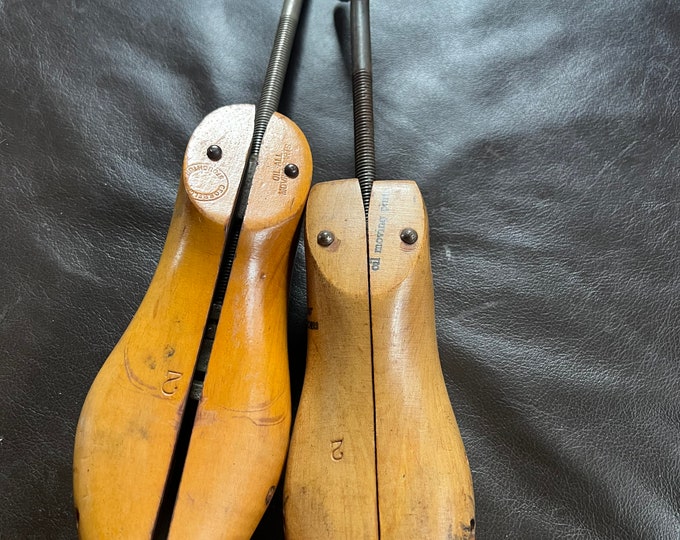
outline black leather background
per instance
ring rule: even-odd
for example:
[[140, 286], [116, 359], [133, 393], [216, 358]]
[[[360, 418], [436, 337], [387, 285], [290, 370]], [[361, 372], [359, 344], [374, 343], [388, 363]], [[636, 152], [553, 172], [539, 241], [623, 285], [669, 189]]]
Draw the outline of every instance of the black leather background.
[[[665, 0], [374, 1], [372, 7], [378, 176], [417, 179], [429, 208], [439, 341], [444, 372], [473, 471], [479, 539], [680, 539], [680, 376], [679, 372], [680, 234], [680, 4]], [[279, 1], [1, 1], [0, 11], [0, 538], [72, 539], [76, 536], [71, 490], [71, 461], [75, 426], [89, 385], [134, 313], [154, 270], [168, 226], [187, 139], [203, 116], [220, 105], [257, 101], [280, 8]], [[297, 122], [312, 144], [316, 181], [353, 176], [350, 84], [343, 49], [344, 11], [333, 1], [309, 0], [280, 110]], [[304, 279], [301, 247], [295, 268], [290, 325], [294, 386], [299, 390], [304, 362]], [[275, 503], [258, 538], [280, 538], [280, 507]]]

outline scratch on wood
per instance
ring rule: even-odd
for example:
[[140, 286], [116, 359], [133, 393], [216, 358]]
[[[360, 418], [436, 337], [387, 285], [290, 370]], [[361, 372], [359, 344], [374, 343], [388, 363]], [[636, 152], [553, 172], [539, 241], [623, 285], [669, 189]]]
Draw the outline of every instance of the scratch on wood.
[[250, 421], [255, 425], [260, 427], [267, 426], [273, 426], [281, 423], [285, 420], [286, 416], [285, 414], [281, 414], [276, 416], [270, 417], [265, 417], [253, 418], [247, 415], [240, 416], [239, 418], [246, 418]]
[[[124, 365], [128, 379], [134, 386], [140, 389], [145, 390], [150, 390], [154, 391], [157, 389], [155, 387], [146, 383], [140, 378], [135, 374], [131, 366], [127, 346], [126, 346], [124, 350]], [[155, 395], [155, 392], [152, 394]]]
[[241, 409], [232, 408], [228, 407], [224, 407], [224, 409], [232, 412], [243, 413], [251, 413], [260, 412], [265, 410], [269, 408], [286, 394], [285, 390], [282, 390], [278, 395], [273, 398], [260, 403], [249, 406], [247, 408]]

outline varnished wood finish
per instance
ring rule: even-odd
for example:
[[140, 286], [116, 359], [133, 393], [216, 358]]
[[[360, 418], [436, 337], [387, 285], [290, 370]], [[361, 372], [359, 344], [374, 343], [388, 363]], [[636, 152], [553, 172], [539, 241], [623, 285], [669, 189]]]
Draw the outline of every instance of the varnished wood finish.
[[[320, 309], [318, 330], [309, 330], [308, 369], [289, 454], [284, 505], [288, 539], [340, 538], [433, 539], [474, 539], [474, 504], [471, 475], [439, 363], [435, 330], [433, 293], [426, 212], [416, 184], [408, 181], [381, 181], [374, 183], [368, 223], [368, 244], [339, 245], [335, 251], [315, 245], [317, 232], [335, 227], [351, 230], [364, 241], [364, 217], [356, 180], [318, 184], [312, 191], [307, 209], [308, 273], [308, 294], [313, 310]], [[340, 437], [346, 432], [352, 434], [341, 461], [333, 461], [323, 447], [329, 436]], [[372, 359], [364, 351], [370, 340], [360, 323], [369, 300], [367, 273], [370, 280], [370, 318], [373, 353], [373, 390], [367, 391]], [[364, 450], [375, 439], [372, 468], [366, 459], [350, 461], [350, 449], [359, 442]], [[418, 239], [412, 246], [401, 241], [400, 232], [408, 226], [418, 232]], [[373, 512], [380, 527], [368, 526], [367, 512]]]
[[[202, 397], [200, 402], [170, 531], [170, 538], [181, 540], [185, 539], [250, 538], [271, 499], [283, 467], [289, 439], [291, 419], [287, 347], [286, 306], [291, 245], [310, 188], [312, 166], [311, 153], [303, 135], [292, 122], [278, 115], [270, 121], [263, 143], [260, 160], [253, 184], [210, 360]], [[287, 178], [283, 171], [287, 163], [296, 163], [300, 172], [298, 178]]]
[[79, 524], [79, 536], [84, 539], [113, 538], [149, 538], [153, 529], [205, 322], [223, 245], [223, 226], [200, 218], [197, 209], [189, 200], [184, 190], [180, 190], [166, 244], [153, 280], [134, 318], [95, 379], [83, 407], [77, 429], [74, 453], [74, 497]]
[[[364, 211], [357, 180], [318, 183], [311, 191], [306, 218], [306, 243], [309, 319], [307, 364], [304, 384], [290, 447], [284, 491], [286, 537], [316, 539], [327, 538], [350, 539], [377, 538], [376, 483], [369, 304], [367, 292], [368, 280], [366, 265], [366, 235]], [[325, 248], [317, 243], [317, 234], [324, 230], [332, 232], [336, 240]]]
[[[134, 318], [95, 379], [82, 410], [77, 430], [74, 454], [74, 494], [81, 538], [151, 538], [206, 320], [225, 241], [225, 234], [248, 151], [253, 126], [254, 106], [236, 105], [222, 108], [208, 115], [193, 133], [187, 148], [181, 185], [164, 250], [152, 282]], [[245, 233], [254, 251], [255, 263], [237, 263], [252, 270], [266, 267], [273, 279], [262, 279], [259, 287], [251, 280], [246, 288], [258, 301], [220, 320], [221, 327], [233, 326], [238, 319], [254, 316], [258, 325], [281, 326], [280, 309], [254, 314], [265, 305], [285, 305], [287, 260], [281, 253], [290, 247], [290, 240], [312, 177], [308, 145], [295, 125], [277, 114], [272, 120], [271, 137], [256, 182], [256, 206], [265, 207], [261, 210], [248, 207], [248, 231], [264, 223], [258, 216], [268, 215], [267, 231], [256, 234]], [[259, 343], [272, 337], [272, 332], [245, 333], [236, 323], [234, 342], [222, 342], [213, 352], [212, 364], [239, 364], [249, 343], [258, 351], [278, 348], [271, 371], [245, 375], [236, 401], [246, 402], [242, 395], [250, 393], [257, 402], [262, 387], [272, 383], [276, 389], [287, 384], [287, 373], [281, 374], [286, 352], [278, 338], [267, 348]], [[231, 444], [230, 471], [242, 476], [256, 444], [235, 427], [235, 432], [223, 432], [212, 437], [244, 442], [241, 446]], [[287, 182], [287, 195], [279, 196], [284, 164], [278, 163], [285, 153], [300, 161], [300, 175], [295, 182]], [[278, 478], [283, 459], [278, 463], [260, 463], [250, 474]], [[224, 154], [218, 162], [209, 161], [205, 151], [210, 144], [220, 144]], [[282, 244], [271, 258], [261, 247], [274, 235]], [[210, 372], [205, 384], [210, 388], [219, 384], [219, 366]], [[274, 427], [281, 447], [287, 445], [287, 428]], [[216, 430], [226, 426], [218, 420], [225, 412], [221, 409], [214, 412]], [[227, 481], [225, 488], [230, 493], [241, 488], [241, 483]], [[238, 495], [245, 500], [251, 494], [248, 487]], [[228, 532], [223, 531], [209, 538], [223, 538]], [[264, 508], [258, 491], [256, 506]], [[229, 313], [232, 306], [226, 302], [223, 312]], [[265, 467], [273, 467], [272, 473], [262, 473]], [[286, 397], [279, 400], [285, 410]], [[240, 521], [235, 531], [242, 531]]]
[[[371, 267], [370, 278], [374, 365], [378, 486], [381, 536], [387, 539], [474, 539], [474, 504], [472, 483], [468, 462], [442, 374], [437, 347], [427, 214], [417, 185], [409, 181], [374, 182], [369, 211], [369, 255], [376, 263]], [[401, 240], [400, 233], [405, 228], [413, 228], [418, 234], [418, 240], [410, 246]]]

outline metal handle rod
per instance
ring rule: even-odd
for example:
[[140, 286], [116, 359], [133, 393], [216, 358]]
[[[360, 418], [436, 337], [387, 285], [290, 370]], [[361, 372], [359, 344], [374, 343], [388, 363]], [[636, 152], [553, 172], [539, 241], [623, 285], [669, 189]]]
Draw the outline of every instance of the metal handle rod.
[[354, 124], [355, 172], [359, 182], [366, 215], [368, 210], [372, 185], [376, 175], [372, 83], [372, 68], [370, 34], [369, 0], [351, 0], [350, 13], [351, 27], [352, 73]]

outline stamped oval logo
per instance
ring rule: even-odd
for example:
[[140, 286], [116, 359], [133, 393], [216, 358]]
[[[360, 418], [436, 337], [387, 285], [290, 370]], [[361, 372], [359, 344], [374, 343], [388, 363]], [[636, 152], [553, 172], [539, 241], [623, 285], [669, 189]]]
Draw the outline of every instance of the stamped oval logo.
[[201, 163], [196, 163], [188, 166], [186, 171], [187, 179], [187, 189], [192, 198], [201, 201], [210, 201], [218, 199], [225, 194], [228, 188], [228, 177], [218, 168], [209, 164]]

